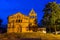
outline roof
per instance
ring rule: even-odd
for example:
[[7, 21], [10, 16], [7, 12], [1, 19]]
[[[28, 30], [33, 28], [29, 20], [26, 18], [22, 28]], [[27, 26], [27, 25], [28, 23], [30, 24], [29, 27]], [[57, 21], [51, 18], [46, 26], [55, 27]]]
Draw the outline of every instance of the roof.
[[29, 15], [25, 15], [20, 12], [18, 12], [9, 16], [8, 17], [8, 18], [15, 15], [23, 15], [27, 17], [30, 15], [34, 15], [36, 16], [36, 14], [34, 10], [32, 9], [29, 14]]

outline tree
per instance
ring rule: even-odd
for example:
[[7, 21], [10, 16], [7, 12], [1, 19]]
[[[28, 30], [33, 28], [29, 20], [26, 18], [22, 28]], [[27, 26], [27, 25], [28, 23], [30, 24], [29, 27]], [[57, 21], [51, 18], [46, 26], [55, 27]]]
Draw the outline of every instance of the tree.
[[2, 23], [3, 22], [1, 18], [0, 20], [0, 27]]
[[2, 24], [3, 20], [1, 18], [0, 20], [0, 33], [6, 33], [7, 31], [7, 24]]
[[[49, 28], [50, 33], [51, 31], [51, 27], [55, 28], [56, 29], [56, 25], [55, 24], [57, 23], [55, 23], [58, 18], [59, 20], [60, 16], [60, 8], [58, 4], [55, 3], [57, 2], [50, 2], [47, 4], [46, 5], [43, 11], [44, 11], [44, 15], [42, 21], [43, 26], [46, 26], [44, 27]], [[56, 30], [54, 31], [56, 32]]]
[[1, 34], [3, 30], [2, 26], [2, 22], [3, 22], [1, 18], [0, 20], [0, 32]]
[[37, 18], [34, 20], [34, 25], [32, 27], [33, 32], [37, 32], [38, 29]]
[[33, 24], [35, 25], [32, 25], [32, 23], [30, 23], [28, 28], [30, 28], [28, 29], [34, 31], [32, 32], [37, 32], [38, 27], [37, 23], [37, 19], [35, 19]]

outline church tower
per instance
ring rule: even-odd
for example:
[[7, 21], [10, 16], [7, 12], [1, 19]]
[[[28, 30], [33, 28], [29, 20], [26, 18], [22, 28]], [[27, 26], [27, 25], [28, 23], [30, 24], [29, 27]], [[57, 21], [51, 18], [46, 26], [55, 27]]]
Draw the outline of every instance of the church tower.
[[30, 19], [29, 23], [32, 25], [34, 25], [36, 21], [35, 20], [37, 19], [37, 15], [33, 9], [32, 9], [30, 13], [29, 14]]

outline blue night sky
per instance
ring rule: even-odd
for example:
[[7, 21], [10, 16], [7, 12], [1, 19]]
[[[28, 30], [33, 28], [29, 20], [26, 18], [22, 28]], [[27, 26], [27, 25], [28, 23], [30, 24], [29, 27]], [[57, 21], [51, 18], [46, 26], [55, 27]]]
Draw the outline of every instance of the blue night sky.
[[[7, 22], [7, 18], [8, 16], [16, 13], [16, 12], [20, 12], [26, 15], [28, 15], [32, 8], [34, 9], [37, 14], [38, 22], [42, 19], [43, 15], [43, 11], [42, 11], [45, 6], [48, 2], [52, 2], [52, 0], [0, 0], [0, 17], [3, 21], [3, 24], [6, 24]], [[60, 3], [60, 1], [58, 0], [55, 2]], [[53, 0], [53, 1], [54, 1], [55, 0]]]

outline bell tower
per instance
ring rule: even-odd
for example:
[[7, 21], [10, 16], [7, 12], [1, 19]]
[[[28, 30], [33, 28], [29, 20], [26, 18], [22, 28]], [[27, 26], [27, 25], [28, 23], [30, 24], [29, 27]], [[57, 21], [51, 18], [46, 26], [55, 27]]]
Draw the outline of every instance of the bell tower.
[[37, 20], [37, 15], [33, 9], [32, 9], [30, 13], [29, 14], [29, 19], [30, 17], [29, 23], [31, 26], [35, 25], [36, 20], [35, 22], [36, 18]]

